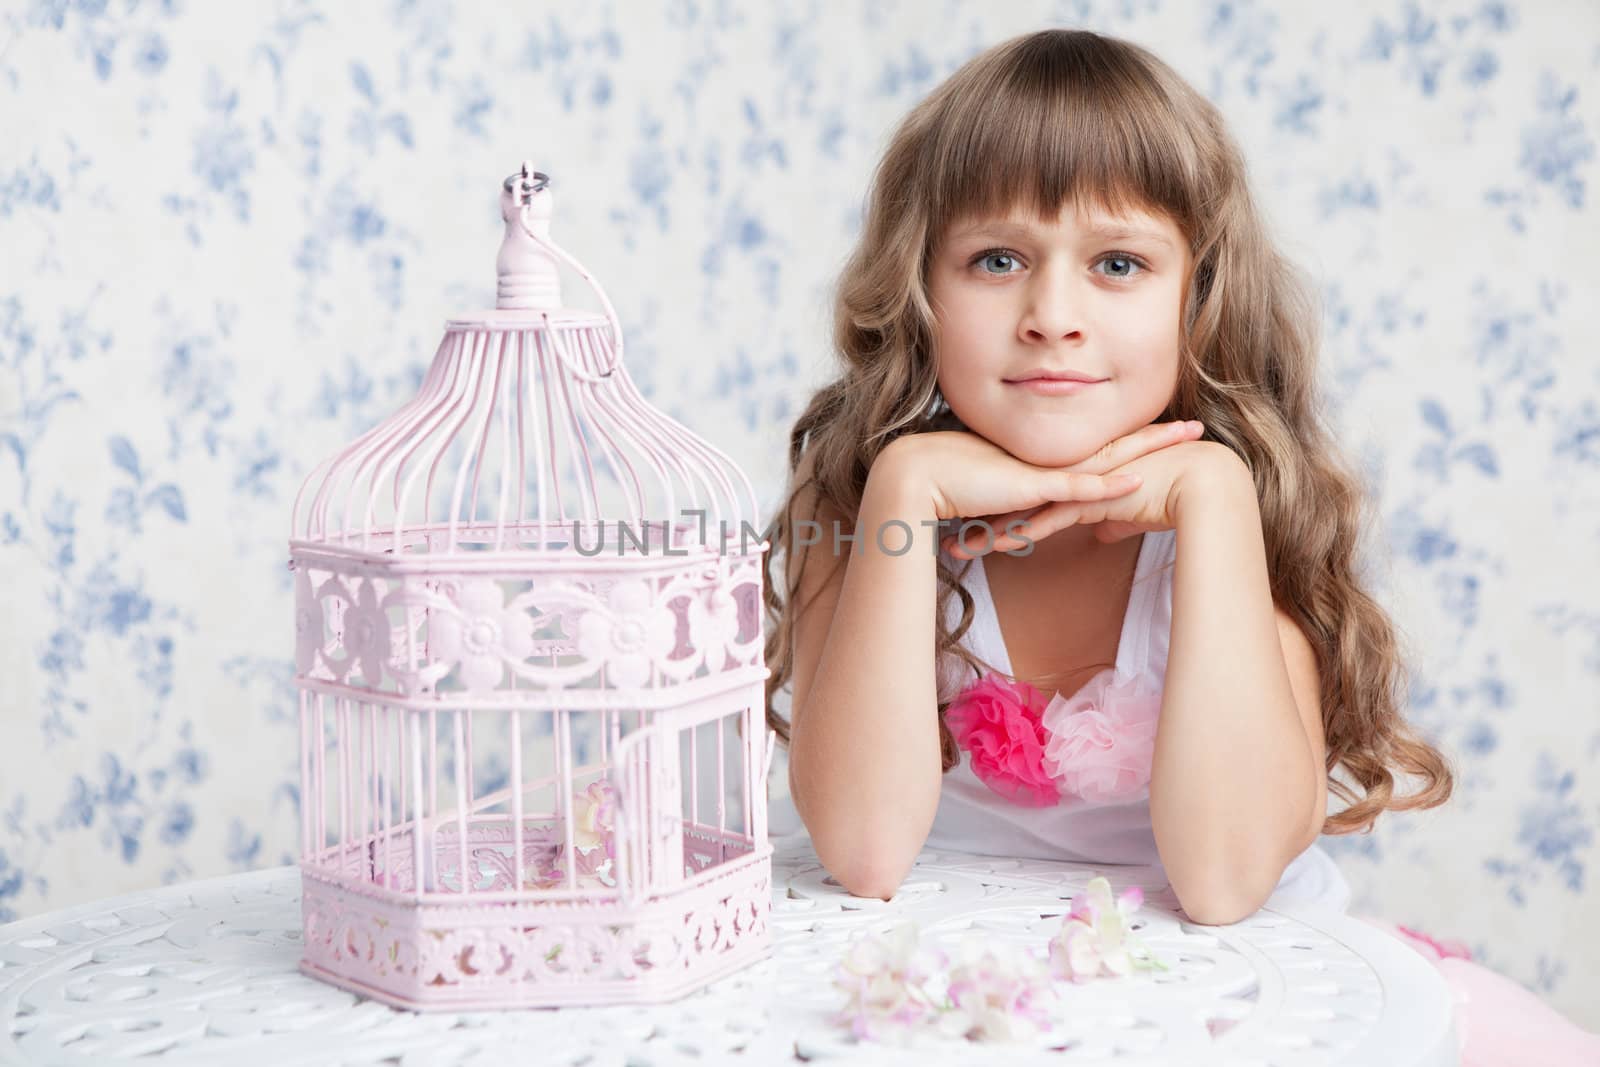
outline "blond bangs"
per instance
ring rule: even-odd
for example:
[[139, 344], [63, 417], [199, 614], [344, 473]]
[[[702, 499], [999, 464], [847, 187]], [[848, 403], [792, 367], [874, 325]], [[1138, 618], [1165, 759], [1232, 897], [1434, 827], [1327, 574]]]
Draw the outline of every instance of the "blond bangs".
[[936, 240], [955, 223], [1023, 211], [1037, 220], [1051, 221], [1064, 207], [1122, 215], [1140, 211], [1165, 213], [1192, 242], [1203, 201], [1198, 148], [1187, 130], [1172, 121], [1173, 105], [1145, 72], [1112, 54], [1066, 57], [1026, 39], [1015, 44], [1012, 61], [989, 64], [975, 91], [949, 97], [933, 120], [922, 150], [931, 240]]

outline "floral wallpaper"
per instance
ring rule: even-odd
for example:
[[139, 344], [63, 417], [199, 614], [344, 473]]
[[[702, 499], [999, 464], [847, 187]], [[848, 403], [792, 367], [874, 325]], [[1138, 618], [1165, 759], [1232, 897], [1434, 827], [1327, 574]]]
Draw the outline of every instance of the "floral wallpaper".
[[1273, 231], [1321, 287], [1329, 415], [1369, 478], [1371, 579], [1402, 628], [1415, 665], [1411, 714], [1458, 763], [1458, 792], [1443, 810], [1388, 816], [1371, 835], [1324, 840], [1357, 889], [1354, 907], [1454, 937], [1591, 1028], [1600, 1028], [1600, 840], [1600, 379], [1595, 136], [1600, 126], [1600, 7], [1459, 0], [1309, 6], [1280, 0], [740, 4], [717, 0], [519, 6], [424, 0], [181, 4], [174, 0], [22, 0], [0, 13], [0, 581], [0, 922], [135, 888], [294, 861], [298, 793], [289, 508], [310, 466], [413, 395], [447, 318], [493, 300], [499, 182], [526, 158], [555, 179], [555, 237], [605, 285], [627, 330], [630, 370], [652, 401], [739, 458], [771, 504], [781, 487], [787, 425], [828, 370], [828, 289], [850, 246], [870, 172], [893, 124], [942, 77], [987, 44], [1046, 25], [1085, 25], [1151, 45], [1222, 107], [1244, 145]]

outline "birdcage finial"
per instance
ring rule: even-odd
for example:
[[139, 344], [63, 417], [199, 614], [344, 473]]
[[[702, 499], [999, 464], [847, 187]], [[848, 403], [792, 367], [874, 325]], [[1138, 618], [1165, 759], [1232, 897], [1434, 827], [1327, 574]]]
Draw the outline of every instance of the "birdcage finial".
[[[501, 203], [505, 232], [497, 260], [498, 286], [497, 307], [504, 309], [555, 310], [561, 306], [560, 285], [556, 261], [535, 237], [549, 242], [552, 208], [549, 175], [534, 169], [524, 160], [520, 173], [509, 176], [502, 185]], [[534, 231], [531, 238], [525, 227]]]

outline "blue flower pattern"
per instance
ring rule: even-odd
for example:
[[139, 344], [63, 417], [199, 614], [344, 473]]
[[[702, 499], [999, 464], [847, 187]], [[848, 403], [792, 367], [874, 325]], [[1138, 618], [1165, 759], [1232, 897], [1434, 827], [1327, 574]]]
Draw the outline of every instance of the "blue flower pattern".
[[[0, 88], [10, 100], [0, 185], [0, 568], [8, 598], [0, 782], [0, 922], [127, 889], [293, 860], [299, 796], [290, 573], [284, 567], [290, 501], [311, 465], [414, 395], [445, 318], [492, 300], [496, 182], [525, 155], [556, 176], [557, 236], [607, 287], [629, 333], [630, 370], [650, 400], [744, 460], [770, 506], [782, 477], [786, 427], [829, 362], [826, 294], [858, 225], [866, 178], [891, 124], [959, 63], [1022, 24], [978, 9], [908, 22], [895, 4], [823, 5], [804, 11], [688, 0], [543, 12], [510, 29], [503, 13], [447, 0], [394, 0], [374, 25], [343, 6], [34, 0], [0, 16]], [[1381, 5], [1361, 13], [1252, 0], [1033, 3], [1035, 24], [1081, 24], [1138, 39], [1169, 59], [1224, 109], [1250, 159], [1258, 194], [1290, 256], [1311, 270], [1321, 292], [1327, 409], [1374, 497], [1371, 580], [1409, 642], [1411, 717], [1457, 763], [1457, 797], [1438, 812], [1385, 817], [1374, 834], [1324, 839], [1356, 886], [1359, 906], [1468, 941], [1485, 959], [1600, 1028], [1600, 961], [1572, 931], [1598, 928], [1600, 612], [1594, 554], [1600, 511], [1600, 382], [1589, 309], [1600, 48], [1593, 21], [1530, 18], [1532, 6], [1477, 0]], [[495, 781], [508, 771], [491, 752], [482, 772]]]

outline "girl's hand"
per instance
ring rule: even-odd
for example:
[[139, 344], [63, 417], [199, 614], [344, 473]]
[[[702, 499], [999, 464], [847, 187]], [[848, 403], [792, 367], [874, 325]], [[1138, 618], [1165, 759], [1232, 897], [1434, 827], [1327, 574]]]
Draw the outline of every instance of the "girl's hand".
[[[1138, 475], [1142, 480], [1136, 489], [1113, 499], [1055, 502], [1033, 510], [1016, 532], [1034, 542], [1075, 524], [1094, 524], [1096, 540], [1109, 544], [1139, 533], [1176, 528], [1180, 489], [1207, 477], [1239, 478], [1249, 484], [1251, 474], [1237, 455], [1220, 443], [1182, 438], [1172, 444], [1147, 452], [1116, 466], [1108, 473]], [[963, 558], [991, 551], [1012, 551], [1026, 546], [1022, 537], [1004, 533], [1006, 522], [1001, 522], [992, 544], [985, 544], [984, 531], [971, 531], [964, 544], [948, 537], [944, 543], [951, 552]]]
[[[1198, 423], [1155, 423], [1112, 442], [1081, 463], [1061, 468], [1040, 467], [1025, 462], [970, 431], [936, 431], [907, 435], [892, 442], [876, 459], [868, 478], [889, 477], [926, 487], [938, 519], [1002, 517], [999, 523], [989, 520], [996, 540], [1004, 536], [1005, 519], [1019, 519], [1048, 507], [1100, 502], [1125, 496], [1137, 490], [1141, 471], [1116, 472], [1116, 468], [1181, 442], [1192, 442], [1203, 431]], [[1109, 472], [1134, 477], [1110, 477]], [[973, 531], [981, 541], [984, 530]]]

